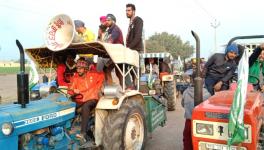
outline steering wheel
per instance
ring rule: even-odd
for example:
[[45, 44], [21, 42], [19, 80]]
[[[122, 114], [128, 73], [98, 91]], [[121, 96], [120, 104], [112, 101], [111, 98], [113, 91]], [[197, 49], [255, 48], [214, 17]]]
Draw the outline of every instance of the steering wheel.
[[73, 90], [63, 87], [58, 88], [55, 90], [58, 90], [56, 91], [63, 94], [67, 96], [68, 97], [69, 97], [73, 100], [79, 99], [83, 99], [83, 94], [79, 93], [78, 94], [76, 93], [72, 94], [74, 95], [69, 95], [67, 92], [68, 90], [73, 91]]
[[68, 94], [67, 92], [68, 88], [62, 87], [58, 87], [56, 90], [56, 92], [61, 93], [65, 95], [69, 95]]

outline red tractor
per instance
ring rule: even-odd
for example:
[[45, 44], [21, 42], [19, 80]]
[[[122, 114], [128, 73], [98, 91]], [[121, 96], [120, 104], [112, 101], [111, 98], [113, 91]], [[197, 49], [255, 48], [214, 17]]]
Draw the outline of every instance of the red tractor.
[[[202, 93], [201, 89], [202, 83], [200, 76], [197, 76], [195, 82], [195, 89], [196, 87], [195, 96], [195, 107], [193, 111], [192, 118], [192, 138], [193, 146], [194, 150], [228, 150], [227, 141], [230, 136], [228, 129], [229, 114], [233, 99], [236, 88], [230, 88], [230, 90], [218, 92], [207, 100], [203, 102], [201, 101]], [[264, 150], [264, 125], [263, 121], [264, 117], [264, 99], [261, 92], [252, 89], [252, 85], [249, 85], [246, 99], [246, 103], [244, 109], [244, 117], [245, 135], [246, 139], [239, 145], [235, 145], [231, 146], [231, 150]], [[260, 36], [244, 36], [236, 37], [230, 40], [228, 44], [230, 44], [234, 41], [238, 39], [264, 38], [264, 34]], [[194, 37], [196, 38], [197, 46], [197, 51], [199, 51], [199, 40], [198, 36], [194, 33]]]

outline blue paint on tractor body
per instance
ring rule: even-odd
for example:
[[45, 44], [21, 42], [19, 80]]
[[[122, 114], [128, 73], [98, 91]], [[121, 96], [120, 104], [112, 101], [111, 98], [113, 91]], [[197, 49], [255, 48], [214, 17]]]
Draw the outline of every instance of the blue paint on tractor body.
[[[62, 127], [64, 129], [68, 129], [71, 125], [71, 121], [75, 116], [75, 108], [76, 104], [63, 95], [58, 93], [54, 93], [47, 97], [47, 98], [36, 101], [30, 101], [30, 103], [26, 105], [26, 108], [21, 108], [21, 104], [8, 104], [0, 106], [0, 150], [9, 150], [26, 149], [19, 147], [19, 140], [21, 136], [27, 133], [31, 133], [33, 137], [27, 144], [26, 148], [31, 149], [38, 149], [36, 148], [45, 149], [53, 149], [57, 150], [62, 149], [68, 149], [68, 144], [70, 143], [70, 139], [65, 136], [61, 139], [55, 138], [65, 132], [58, 133], [58, 135], [54, 135], [50, 134], [50, 136], [44, 136], [50, 138], [49, 142], [52, 136], [54, 142], [55, 140], [55, 144], [53, 143], [49, 145], [40, 145], [35, 143], [39, 142], [35, 139], [41, 139], [40, 135], [37, 135], [32, 132], [41, 129], [50, 129], [58, 127]], [[9, 135], [4, 135], [2, 131], [2, 127], [3, 123], [11, 123], [13, 126], [13, 132]]]
[[50, 86], [57, 87], [57, 84], [55, 80], [50, 81], [52, 82], [39, 83], [35, 85], [35, 86], [31, 88], [31, 91], [39, 91], [40, 87], [45, 86]]

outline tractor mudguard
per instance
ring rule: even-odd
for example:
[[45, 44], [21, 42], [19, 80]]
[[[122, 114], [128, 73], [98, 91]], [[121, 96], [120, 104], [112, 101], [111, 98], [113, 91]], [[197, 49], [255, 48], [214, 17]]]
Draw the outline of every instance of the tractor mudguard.
[[[95, 112], [95, 127], [96, 125], [95, 132], [95, 141], [96, 145], [101, 145], [102, 143], [102, 138], [103, 136], [102, 131], [104, 126], [104, 122], [106, 118], [108, 115], [108, 110], [119, 110], [122, 105], [123, 101], [129, 98], [129, 97], [133, 97], [136, 96], [142, 98], [138, 101], [140, 101], [144, 103], [144, 99], [141, 93], [137, 91], [128, 91], [122, 96], [118, 99], [112, 98], [101, 97], [97, 104]], [[114, 101], [116, 102], [113, 102]]]
[[119, 109], [121, 106], [124, 100], [128, 98], [128, 97], [137, 96], [135, 95], [140, 95], [142, 101], [144, 102], [144, 99], [141, 93], [137, 91], [132, 90], [127, 92], [118, 99], [117, 98], [113, 98], [101, 97], [97, 104], [96, 110], [97, 109]]

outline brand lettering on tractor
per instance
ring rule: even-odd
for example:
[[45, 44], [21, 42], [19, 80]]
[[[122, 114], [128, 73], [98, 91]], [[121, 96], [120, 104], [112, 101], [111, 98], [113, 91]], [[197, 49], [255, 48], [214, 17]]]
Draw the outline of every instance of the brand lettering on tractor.
[[71, 108], [57, 112], [55, 112], [51, 113], [38, 116], [27, 119], [21, 120], [14, 122], [15, 128], [17, 128], [32, 124], [37, 123], [43, 121], [45, 121], [57, 118], [62, 116], [67, 115], [71, 113], [74, 113], [75, 111], [75, 109], [74, 108]]
[[40, 120], [39, 117], [36, 117], [32, 118], [25, 120], [25, 124], [31, 124], [39, 121]]
[[53, 119], [59, 116], [59, 112], [53, 112], [55, 113], [46, 114], [41, 116], [37, 116], [32, 118], [27, 119], [15, 122], [15, 124], [18, 123], [18, 126], [15, 127], [19, 127], [27, 125], [36, 123], [41, 121]]
[[56, 113], [46, 114], [48, 115], [43, 115], [42, 118], [43, 121], [46, 120], [52, 119], [57, 117], [57, 113], [55, 112]]

